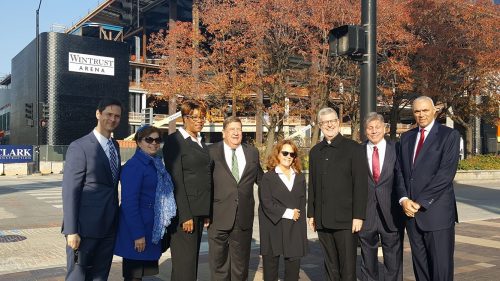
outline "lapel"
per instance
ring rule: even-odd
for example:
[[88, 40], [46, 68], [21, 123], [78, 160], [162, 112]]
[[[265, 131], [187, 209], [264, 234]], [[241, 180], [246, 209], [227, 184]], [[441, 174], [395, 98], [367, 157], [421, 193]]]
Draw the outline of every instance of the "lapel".
[[379, 180], [379, 182], [380, 182], [388, 176], [389, 176], [391, 171], [389, 171], [390, 167], [391, 166], [387, 164], [389, 163], [393, 163], [394, 159], [396, 156], [393, 148], [394, 144], [386, 139], [386, 148], [385, 152], [383, 165]]
[[416, 136], [418, 132], [418, 127], [419, 129], [418, 125], [417, 127], [409, 131], [408, 132], [408, 138], [407, 136], [408, 142], [408, 148], [407, 152], [409, 157], [408, 158], [408, 164], [410, 168], [410, 170], [413, 170], [413, 156], [414, 150], [416, 143]]
[[242, 144], [242, 148], [245, 156], [245, 163], [246, 161], [245, 167], [241, 176], [240, 180], [241, 182], [241, 178], [243, 178], [248, 171], [249, 169], [250, 158], [251, 156], [250, 152], [247, 146]]
[[368, 142], [367, 140], [364, 144], [364, 150], [367, 161], [366, 162], [367, 167], [368, 171], [368, 177], [371, 184], [375, 185], [374, 178], [373, 180], [373, 175], [371, 171], [371, 166], [370, 168], [371, 163], [369, 163], [368, 158]]
[[278, 173], [273, 169], [272, 172], [274, 176], [275, 181], [279, 183], [277, 184], [280, 185], [282, 189], [282, 191], [286, 194], [292, 194], [294, 191], [294, 189], [297, 178], [298, 175], [296, 173], [292, 187], [292, 190], [289, 190], [285, 183], [282, 181]]
[[230, 167], [229, 167], [225, 157], [224, 144], [224, 142], [222, 141], [220, 142], [219, 142], [218, 152], [220, 159], [220, 161], [224, 164], [221, 166], [223, 166], [231, 179], [236, 182], [236, 180], [233, 176]]
[[186, 143], [188, 147], [193, 149], [201, 153], [208, 154], [208, 150], [205, 143], [202, 141], [201, 140], [202, 147], [196, 142], [191, 139], [191, 137], [189, 137], [185, 139], [182, 134], [181, 132], [177, 131], [179, 138], [185, 142], [183, 143]]
[[437, 138], [437, 136], [439, 129], [440, 124], [435, 121], [434, 125], [431, 129], [427, 136], [419, 153], [419, 154], [415, 160], [415, 165], [414, 163], [413, 168], [414, 170], [422, 159], [422, 156], [426, 154], [433, 143]]
[[109, 161], [109, 159], [106, 154], [93, 132], [92, 131], [89, 135], [89, 137], [90, 141], [97, 151], [98, 157], [97, 162], [99, 162], [103, 165], [107, 175], [110, 182], [113, 182], [112, 173]]

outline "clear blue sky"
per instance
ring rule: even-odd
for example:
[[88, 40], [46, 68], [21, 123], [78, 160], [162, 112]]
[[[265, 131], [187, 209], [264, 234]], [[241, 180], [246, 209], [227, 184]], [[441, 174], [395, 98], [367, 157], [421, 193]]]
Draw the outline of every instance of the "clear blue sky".
[[[30, 42], [35, 38], [36, 32], [36, 10], [38, 6], [39, 0], [0, 0], [0, 76], [11, 73], [11, 59], [16, 55]], [[42, 0], [39, 19], [40, 25], [40, 33], [50, 31], [53, 24], [61, 24], [68, 27], [86, 15], [104, 1], [90, 0]]]

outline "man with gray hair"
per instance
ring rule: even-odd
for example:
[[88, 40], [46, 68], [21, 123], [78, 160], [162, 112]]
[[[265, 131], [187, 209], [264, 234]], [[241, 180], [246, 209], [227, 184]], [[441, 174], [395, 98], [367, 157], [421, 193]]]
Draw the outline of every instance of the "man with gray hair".
[[361, 247], [361, 280], [379, 281], [378, 252], [379, 238], [382, 246], [384, 266], [383, 274], [384, 280], [391, 281], [403, 280], [403, 270], [402, 266], [403, 254], [403, 214], [398, 202], [396, 191], [396, 175], [397, 161], [396, 144], [384, 139], [385, 131], [385, 125], [383, 116], [371, 111], [364, 120], [365, 134], [368, 140], [363, 144], [369, 169], [368, 176], [368, 196], [365, 221], [359, 234]]
[[325, 280], [356, 280], [356, 264], [358, 233], [361, 229], [365, 217], [367, 193], [367, 169], [365, 152], [362, 146], [354, 141], [343, 137], [340, 133], [340, 123], [336, 112], [331, 108], [323, 108], [318, 113], [318, 120], [324, 139], [312, 148], [309, 155], [309, 170], [308, 211], [309, 225], [314, 231], [318, 230], [318, 237], [323, 249], [325, 259], [324, 263], [326, 274]]
[[412, 109], [414, 117], [418, 126], [402, 135], [398, 156], [400, 171], [398, 185], [399, 201], [407, 218], [406, 227], [412, 252], [413, 269], [417, 280], [424, 281], [431, 281], [453, 280], [453, 259], [455, 240], [455, 224], [458, 220], [457, 218], [456, 201], [453, 186], [453, 180], [458, 166], [460, 135], [458, 131], [439, 124], [435, 120], [436, 109], [432, 100], [428, 97], [423, 96], [418, 98], [413, 102]]
[[209, 147], [210, 156], [214, 163], [212, 172], [213, 182], [212, 223], [208, 229], [209, 255], [209, 262], [211, 273], [211, 280], [226, 281], [244, 281], [248, 279], [249, 265], [254, 214], [254, 183], [259, 184], [263, 174], [260, 164], [258, 150], [254, 147], [242, 143], [242, 121], [237, 117], [232, 116], [225, 119], [223, 125], [223, 141], [214, 144]]

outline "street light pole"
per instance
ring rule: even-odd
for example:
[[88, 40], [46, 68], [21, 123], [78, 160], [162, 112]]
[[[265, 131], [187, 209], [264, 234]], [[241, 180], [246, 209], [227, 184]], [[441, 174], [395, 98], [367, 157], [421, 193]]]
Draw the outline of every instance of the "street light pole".
[[377, 74], [376, 51], [376, 0], [362, 0], [361, 7], [361, 23], [366, 31], [366, 35], [367, 49], [364, 55], [362, 64], [361, 65], [361, 85], [360, 90], [361, 94], [360, 103], [360, 134], [362, 139], [365, 139], [364, 134], [364, 120], [368, 113], [376, 111], [376, 82]]
[[34, 169], [33, 173], [40, 173], [40, 113], [40, 69], [39, 71], [40, 65], [40, 53], [39, 30], [39, 11], [41, 6], [42, 0], [39, 0], [39, 4], [36, 13], [36, 92], [35, 115], [34, 117], [35, 121], [36, 135], [35, 148], [35, 152], [34, 154], [35, 158]]

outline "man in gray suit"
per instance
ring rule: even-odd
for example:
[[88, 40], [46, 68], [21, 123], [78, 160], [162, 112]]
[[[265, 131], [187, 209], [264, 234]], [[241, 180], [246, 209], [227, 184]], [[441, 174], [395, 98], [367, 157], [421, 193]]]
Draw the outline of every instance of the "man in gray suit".
[[384, 263], [384, 280], [391, 281], [402, 280], [403, 238], [403, 214], [398, 202], [396, 191], [396, 167], [397, 159], [395, 143], [384, 140], [385, 129], [383, 116], [372, 111], [365, 119], [365, 133], [368, 140], [365, 145], [368, 166], [369, 170], [368, 179], [368, 196], [366, 212], [366, 217], [359, 235], [361, 246], [361, 280], [379, 281], [378, 258], [377, 258], [379, 239], [381, 240]]
[[112, 260], [117, 225], [118, 209], [118, 185], [120, 166], [120, 157], [118, 143], [110, 137], [119, 124], [122, 112], [122, 105], [118, 100], [107, 98], [100, 101], [96, 111], [97, 125], [93, 131], [85, 136], [72, 142], [69, 147], [66, 156], [62, 186], [63, 208], [63, 218], [62, 233], [66, 236], [67, 244], [67, 271], [66, 280], [107, 280]]
[[263, 173], [260, 163], [258, 149], [242, 143], [242, 124], [240, 119], [236, 117], [228, 117], [223, 124], [223, 141], [209, 147], [210, 155], [214, 162], [213, 171], [213, 199], [212, 222], [208, 230], [209, 250], [209, 259], [212, 280], [227, 281], [247, 280], [254, 215], [254, 204], [253, 188], [255, 183], [259, 183]]

